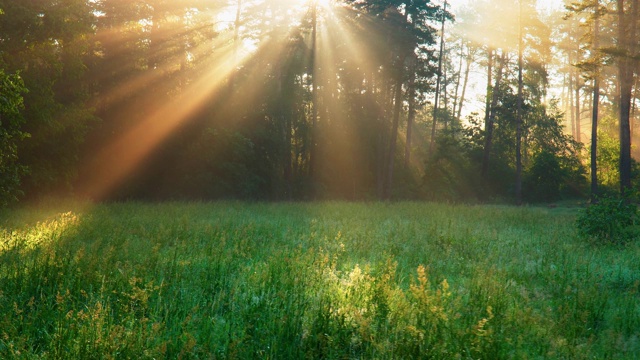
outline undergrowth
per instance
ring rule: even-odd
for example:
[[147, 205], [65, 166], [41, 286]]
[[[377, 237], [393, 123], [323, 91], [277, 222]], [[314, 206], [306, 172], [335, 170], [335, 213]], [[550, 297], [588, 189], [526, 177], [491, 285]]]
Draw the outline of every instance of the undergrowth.
[[599, 198], [597, 203], [591, 205], [582, 211], [577, 220], [578, 231], [582, 237], [590, 240], [595, 243], [605, 244], [609, 243], [616, 244], [624, 244], [637, 238], [640, 234], [638, 211], [638, 205], [629, 198], [622, 198], [618, 196], [603, 196]]

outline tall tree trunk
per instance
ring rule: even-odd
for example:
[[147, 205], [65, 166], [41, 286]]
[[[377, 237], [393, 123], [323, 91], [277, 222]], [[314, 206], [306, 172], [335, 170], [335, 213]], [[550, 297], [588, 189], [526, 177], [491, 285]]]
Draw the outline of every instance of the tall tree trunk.
[[316, 61], [317, 33], [317, 5], [315, 0], [312, 5], [312, 33], [310, 57], [310, 64], [311, 84], [310, 84], [312, 95], [311, 133], [311, 137], [309, 165], [309, 180], [311, 183], [311, 197], [315, 198], [316, 179], [315, 181], [317, 162], [317, 157], [318, 127], [317, 123], [318, 113], [318, 91]]
[[633, 95], [631, 101], [631, 115], [630, 113], [631, 121], [631, 133], [633, 139], [635, 124], [637, 124], [637, 106], [636, 101], [638, 98], [638, 76], [636, 72], [635, 83], [634, 81], [633, 91]]
[[[385, 184], [385, 170], [384, 166], [385, 150], [385, 132], [381, 130], [378, 134], [377, 141], [378, 142], [376, 152], [377, 152], [376, 175], [376, 188], [377, 196], [379, 200], [384, 200]], [[383, 117], [379, 121], [384, 124]]]
[[458, 106], [460, 89], [462, 78], [463, 57], [464, 43], [461, 39], [459, 58], [458, 70], [457, 74], [455, 88], [451, 116], [457, 119], [456, 115]]
[[437, 119], [439, 95], [440, 89], [440, 84], [442, 73], [442, 67], [444, 48], [445, 22], [446, 19], [445, 14], [447, 5], [447, 1], [445, 0], [443, 12], [441, 22], [441, 35], [439, 55], [438, 68], [436, 83], [435, 95], [432, 122], [431, 136], [429, 146], [429, 155], [433, 154], [435, 140]]
[[409, 104], [407, 122], [407, 126], [405, 148], [405, 166], [408, 170], [411, 164], [411, 153], [413, 124], [415, 120], [416, 112], [415, 99], [409, 98]]
[[487, 129], [487, 125], [489, 122], [489, 116], [491, 112], [491, 101], [493, 92], [491, 82], [493, 74], [493, 48], [487, 48], [487, 98], [485, 99], [484, 116], [484, 124], [485, 132]]
[[392, 125], [389, 144], [387, 166], [387, 180], [385, 183], [385, 191], [384, 196], [387, 200], [391, 199], [393, 185], [394, 165], [399, 124], [400, 114], [402, 107], [402, 89], [404, 73], [403, 69], [404, 67], [404, 56], [401, 56], [396, 82], [394, 100], [394, 107]]
[[290, 87], [289, 80], [285, 63], [279, 63], [275, 70], [274, 77], [277, 80], [275, 92], [278, 100], [275, 104], [274, 111], [274, 119], [281, 136], [279, 140], [284, 145], [279, 149], [280, 165], [277, 169], [277, 180], [274, 185], [273, 191], [276, 198], [280, 200], [291, 200], [291, 117], [287, 91]]
[[620, 188], [621, 194], [625, 194], [626, 191], [631, 188], [631, 148], [630, 125], [631, 94], [633, 82], [633, 67], [632, 58], [635, 54], [635, 47], [632, 43], [637, 40], [635, 36], [638, 7], [638, 0], [632, 0], [631, 10], [631, 15], [625, 14], [625, 0], [617, 0], [619, 24], [618, 25], [618, 43], [623, 53], [618, 62], [620, 95], [619, 121], [620, 125], [620, 162], [619, 166], [620, 176]]
[[[563, 73], [563, 76], [561, 90], [560, 98], [564, 109], [565, 114], [567, 113], [566, 112], [568, 101], [566, 90], [568, 85], [566, 73]], [[566, 122], [567, 120], [565, 115], [564, 121]]]
[[496, 77], [495, 84], [492, 90], [491, 102], [489, 108], [488, 118], [485, 124], [485, 140], [482, 165], [481, 170], [481, 176], [485, 181], [488, 180], [488, 172], [492, 145], [493, 133], [493, 128], [495, 117], [495, 113], [499, 95], [499, 88], [501, 84], [504, 65], [505, 65], [507, 54], [503, 49], [500, 57]]
[[594, 79], [593, 101], [592, 114], [591, 149], [591, 202], [595, 204], [598, 193], [597, 164], [597, 142], [598, 124], [599, 102], [599, 85], [598, 74]]
[[409, 169], [411, 158], [411, 152], [412, 136], [413, 124], [415, 119], [416, 113], [415, 83], [416, 74], [415, 73], [415, 65], [416, 59], [412, 57], [412, 65], [410, 71], [410, 76], [408, 90], [408, 104], [407, 127], [406, 132], [405, 151], [405, 155], [404, 159], [405, 163], [405, 168]]
[[522, 137], [522, 131], [523, 121], [522, 117], [523, 95], [523, 48], [524, 46], [522, 32], [522, 0], [519, 0], [519, 32], [518, 55], [518, 85], [517, 104], [516, 127], [516, 174], [515, 185], [516, 205], [522, 205], [522, 153], [521, 149]]
[[[597, 166], [597, 142], [598, 124], [599, 102], [599, 68], [594, 72], [593, 89], [592, 122], [591, 141], [591, 202], [594, 203], [597, 201], [598, 191]], [[594, 53], [598, 51], [599, 43], [599, 1], [595, 0], [594, 16], [595, 14], [594, 23], [593, 41], [592, 44]]]
[[457, 117], [458, 121], [461, 121], [461, 113], [463, 106], [464, 101], [465, 99], [466, 91], [468, 84], [469, 77], [471, 64], [473, 61], [471, 54], [471, 50], [472, 49], [468, 48], [468, 54], [466, 60], [464, 80], [462, 88], [462, 91], [458, 105], [457, 113]]
[[576, 77], [574, 86], [575, 90], [575, 113], [576, 137], [576, 141], [581, 142], [581, 117], [580, 94], [580, 90], [582, 86], [580, 83], [580, 75], [578, 71], [576, 71], [575, 74]]
[[381, 154], [381, 150], [383, 147], [383, 125], [382, 116], [383, 116], [379, 107], [374, 105], [376, 101], [375, 97], [377, 92], [377, 80], [373, 71], [366, 71], [366, 107], [365, 114], [368, 114], [374, 121], [374, 135], [371, 140], [372, 155], [370, 159], [369, 168], [372, 174], [374, 175], [372, 180], [375, 181], [375, 192], [378, 199], [382, 199], [383, 195], [383, 182], [380, 173], [382, 155]]
[[[447, 91], [448, 79], [447, 69], [446, 66], [443, 70], [442, 96], [443, 103], [444, 117], [443, 115], [444, 125], [444, 131], [448, 130], [448, 129], [451, 124], [449, 124], [450, 120], [449, 118], [448, 105], [448, 95]], [[446, 53], [445, 55], [445, 59], [442, 61], [446, 60]]]
[[390, 95], [388, 80], [383, 78], [379, 81], [381, 89], [381, 95], [382, 99], [380, 101], [383, 105], [378, 108], [378, 141], [376, 151], [377, 155], [376, 162], [376, 175], [377, 195], [379, 200], [384, 200], [385, 193], [387, 152], [386, 147], [388, 143], [388, 117], [387, 110], [391, 103], [389, 99]]
[[[284, 139], [285, 146], [283, 150], [284, 178], [284, 183], [285, 187], [284, 192], [284, 199], [290, 202], [293, 198], [292, 155], [292, 128], [291, 109], [283, 109], [282, 121], [283, 125]], [[290, 86], [288, 83], [286, 86]]]
[[[577, 141], [577, 137], [575, 124], [574, 97], [574, 77], [573, 73], [575, 70], [572, 64], [569, 72], [568, 83], [568, 105], [566, 110], [570, 115], [570, 121], [571, 131], [573, 139]], [[571, 62], [571, 53], [569, 53], [569, 65]]]

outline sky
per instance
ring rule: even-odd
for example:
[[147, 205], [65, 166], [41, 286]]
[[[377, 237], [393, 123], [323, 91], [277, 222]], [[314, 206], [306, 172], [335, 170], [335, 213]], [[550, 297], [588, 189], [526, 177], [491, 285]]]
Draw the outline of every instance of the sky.
[[562, 10], [563, 8], [563, 1], [561, 0], [538, 0], [538, 9], [541, 10]]
[[[561, 10], [563, 7], [563, 0], [537, 0], [538, 4], [538, 9], [542, 12], [553, 10]], [[452, 6], [455, 9], [469, 3], [474, 0], [447, 0]]]

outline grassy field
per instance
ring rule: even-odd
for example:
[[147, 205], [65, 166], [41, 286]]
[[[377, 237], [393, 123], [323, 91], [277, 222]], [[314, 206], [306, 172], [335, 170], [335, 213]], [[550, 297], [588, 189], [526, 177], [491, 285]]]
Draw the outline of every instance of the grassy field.
[[576, 209], [518, 208], [495, 206], [459, 206], [418, 203], [366, 203], [252, 204], [230, 202], [222, 203], [108, 204], [55, 204], [11, 211], [0, 215], [0, 358], [49, 359], [176, 359], [299, 359], [304, 358], [345, 359], [640, 359], [640, 241], [623, 247], [591, 245], [575, 236]]

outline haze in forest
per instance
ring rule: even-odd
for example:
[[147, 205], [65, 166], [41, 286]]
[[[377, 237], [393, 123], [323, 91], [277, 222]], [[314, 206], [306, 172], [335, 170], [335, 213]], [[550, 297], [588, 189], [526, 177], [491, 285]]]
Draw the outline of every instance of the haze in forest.
[[2, 203], [8, 203], [55, 194], [100, 200], [121, 199], [397, 200], [401, 199], [476, 202], [546, 202], [587, 197], [634, 188], [636, 170], [630, 143], [635, 142], [638, 60], [638, 0], [558, 2], [516, 1], [462, 1], [321, 0], [187, 0], [97, 1], [67, 0], [51, 3], [26, 3], [4, 0], [0, 2], [0, 60], [3, 94], [7, 94], [0, 108], [2, 123]]

